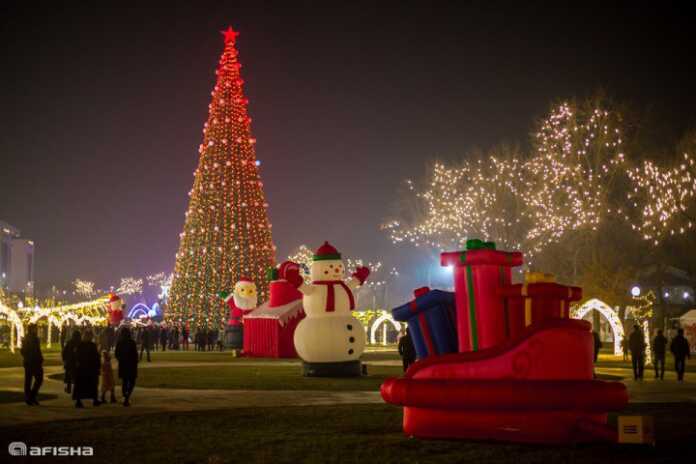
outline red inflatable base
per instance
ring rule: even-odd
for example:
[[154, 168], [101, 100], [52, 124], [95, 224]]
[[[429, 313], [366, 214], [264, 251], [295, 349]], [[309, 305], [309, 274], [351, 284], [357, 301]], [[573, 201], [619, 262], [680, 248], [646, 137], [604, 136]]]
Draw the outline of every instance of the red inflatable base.
[[531, 380], [438, 380], [388, 379], [381, 388], [382, 397], [391, 404], [404, 405], [404, 432], [408, 435], [423, 438], [452, 438], [489, 439], [530, 443], [563, 443], [605, 441], [615, 441], [616, 432], [606, 427], [607, 411], [622, 408], [628, 400], [624, 384], [592, 380], [569, 381]]
[[498, 411], [492, 412], [439, 410], [410, 407], [405, 407], [403, 426], [405, 435], [421, 438], [492, 440], [522, 443], [556, 444], [605, 441], [616, 442], [616, 431], [606, 427], [607, 413], [590, 414], [574, 411]]
[[402, 378], [386, 379], [381, 388], [381, 395], [386, 402], [404, 407], [404, 431], [408, 435], [424, 438], [489, 439], [527, 443], [572, 443], [616, 440], [616, 432], [606, 427], [607, 412], [623, 409], [629, 400], [625, 384], [592, 379], [592, 337], [590, 324], [584, 321], [551, 318], [532, 325], [517, 337], [493, 348], [472, 352], [430, 356], [413, 364]]

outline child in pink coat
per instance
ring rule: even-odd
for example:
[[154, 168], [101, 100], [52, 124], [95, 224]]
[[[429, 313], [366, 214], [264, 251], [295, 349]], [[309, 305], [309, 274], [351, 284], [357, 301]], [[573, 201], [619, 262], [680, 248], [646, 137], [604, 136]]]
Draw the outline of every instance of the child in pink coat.
[[111, 403], [116, 403], [115, 392], [115, 385], [111, 361], [111, 357], [109, 351], [103, 351], [103, 361], [101, 365], [101, 401], [105, 403], [105, 397], [107, 392], [110, 392], [110, 399]]

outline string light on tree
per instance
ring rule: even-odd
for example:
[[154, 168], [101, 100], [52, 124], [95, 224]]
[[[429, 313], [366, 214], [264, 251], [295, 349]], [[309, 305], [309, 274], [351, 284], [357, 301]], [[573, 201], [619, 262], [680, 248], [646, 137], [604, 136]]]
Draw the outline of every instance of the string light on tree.
[[125, 277], [120, 280], [120, 286], [116, 289], [116, 293], [122, 295], [131, 295], [138, 294], [142, 293], [143, 289], [143, 279], [139, 279], [134, 277]]
[[194, 174], [194, 180], [179, 246], [169, 297], [169, 310], [166, 315], [169, 321], [197, 326], [222, 327], [226, 306], [218, 296], [219, 291], [231, 289], [242, 276], [255, 281], [261, 299], [266, 299], [268, 286], [265, 273], [275, 262], [275, 252], [265, 198], [254, 148], [257, 140], [251, 134], [251, 119], [248, 114], [248, 101], [244, 95], [236, 42], [237, 33], [229, 27], [224, 33], [224, 49], [216, 72], [217, 80], [212, 92], [208, 118], [203, 129], [203, 141], [199, 148], [199, 162]]
[[94, 296], [95, 292], [94, 286], [95, 288], [94, 282], [84, 280], [77, 278], [73, 283], [75, 289], [75, 293], [80, 296], [88, 298]]
[[693, 208], [696, 198], [696, 165], [693, 158], [688, 154], [684, 154], [672, 167], [661, 167], [649, 160], [644, 161], [641, 166], [627, 171], [633, 185], [633, 190], [627, 194], [628, 199], [639, 212], [638, 219], [632, 222], [633, 229], [638, 231], [645, 240], [651, 241], [656, 245], [666, 237], [684, 234], [691, 231], [696, 223], [696, 213]]

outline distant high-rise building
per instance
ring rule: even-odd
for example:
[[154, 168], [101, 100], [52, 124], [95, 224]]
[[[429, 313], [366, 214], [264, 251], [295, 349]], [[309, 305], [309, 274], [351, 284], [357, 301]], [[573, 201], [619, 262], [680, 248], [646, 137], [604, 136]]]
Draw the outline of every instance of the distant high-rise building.
[[0, 221], [0, 285], [3, 289], [12, 293], [18, 293], [33, 294], [35, 285], [34, 280], [34, 242], [21, 236], [20, 230], [3, 221]]

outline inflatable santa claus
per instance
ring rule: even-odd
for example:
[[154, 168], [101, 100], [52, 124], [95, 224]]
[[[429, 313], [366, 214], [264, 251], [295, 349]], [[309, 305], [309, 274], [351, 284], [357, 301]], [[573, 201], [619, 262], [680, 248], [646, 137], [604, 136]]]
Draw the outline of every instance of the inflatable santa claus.
[[340, 253], [326, 241], [314, 254], [310, 268], [311, 283], [306, 283], [300, 274], [299, 265], [288, 261], [280, 265], [279, 272], [282, 277], [299, 289], [303, 296], [303, 305], [306, 316], [297, 326], [294, 337], [296, 351], [303, 361], [304, 372], [305, 376], [332, 377], [357, 376], [361, 375], [360, 357], [364, 349], [365, 341], [365, 332], [360, 322], [350, 312], [355, 309], [355, 297], [353, 291], [362, 285], [369, 274], [369, 268], [359, 266], [348, 280], [344, 280], [346, 270]]
[[119, 296], [115, 294], [111, 294], [109, 299], [107, 313], [108, 311], [108, 315], [109, 325], [115, 327], [119, 325], [123, 319], [123, 312], [124, 302]]
[[220, 297], [224, 299], [229, 308], [229, 317], [227, 322], [226, 339], [226, 345], [233, 350], [233, 354], [236, 354], [243, 349], [243, 317], [257, 307], [258, 303], [257, 287], [253, 281], [247, 278], [243, 277], [236, 283], [232, 293], [226, 292], [221, 292]]

